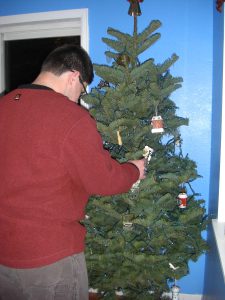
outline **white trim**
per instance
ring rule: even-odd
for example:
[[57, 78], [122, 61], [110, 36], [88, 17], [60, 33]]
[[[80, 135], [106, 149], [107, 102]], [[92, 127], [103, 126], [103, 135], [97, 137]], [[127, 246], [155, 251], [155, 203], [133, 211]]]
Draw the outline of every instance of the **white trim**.
[[[179, 300], [202, 300], [203, 298], [203, 296], [201, 295], [183, 294], [180, 293], [179, 296]], [[170, 297], [172, 300], [172, 294], [170, 293], [164, 293], [164, 295], [166, 295]]]
[[221, 265], [224, 278], [224, 283], [225, 281], [225, 234], [224, 230], [225, 226], [225, 223], [223, 222], [218, 222], [218, 220], [217, 219], [213, 219], [212, 222], [214, 232], [217, 246], [220, 260]]
[[[205, 298], [201, 295], [185, 294], [179, 294], [179, 300], [201, 300]], [[89, 293], [97, 294], [98, 293], [98, 289], [89, 288]], [[163, 293], [163, 296], [167, 296], [171, 298], [172, 300], [172, 294], [171, 292], [169, 293]], [[121, 296], [123, 296], [123, 292], [121, 291], [122, 292], [115, 291], [115, 294]]]
[[37, 13], [16, 15], [10, 16], [6, 16], [0, 17], [0, 86], [0, 93], [5, 90], [4, 57], [4, 41], [10, 40], [14, 40], [35, 38], [50, 37], [80, 35], [81, 39], [81, 44], [84, 49], [89, 53], [89, 41], [88, 18], [88, 9], [76, 9], [74, 10], [68, 10], [56, 11]]
[[179, 296], [179, 300], [202, 300], [203, 296], [202, 298], [202, 295], [196, 295], [184, 294], [180, 294]]

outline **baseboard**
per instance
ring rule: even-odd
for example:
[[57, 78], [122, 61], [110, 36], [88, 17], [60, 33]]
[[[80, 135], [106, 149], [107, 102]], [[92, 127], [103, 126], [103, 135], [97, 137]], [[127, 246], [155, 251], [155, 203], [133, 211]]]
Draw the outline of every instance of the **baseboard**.
[[180, 300], [202, 300], [202, 295], [196, 295], [184, 294], [180, 294], [179, 299]]
[[[179, 295], [179, 300], [202, 300], [203, 298], [203, 296], [201, 295], [183, 294], [181, 292]], [[165, 294], [171, 297], [172, 300], [172, 295], [171, 293], [167, 293], [169, 294]]]
[[[178, 299], [181, 300], [201, 300], [205, 299], [206, 300], [202, 295], [184, 294], [180, 293]], [[167, 296], [169, 296], [172, 300], [172, 293], [165, 293], [162, 295]], [[96, 290], [94, 289], [89, 289], [89, 292], [92, 293], [97, 293], [97, 288]], [[121, 292], [116, 292], [117, 295], [122, 297], [123, 293]]]
[[218, 222], [217, 218], [212, 220], [213, 229], [215, 236], [217, 247], [220, 259], [221, 266], [223, 273], [224, 279], [224, 283], [225, 281], [225, 230], [224, 232], [225, 226], [225, 222]]

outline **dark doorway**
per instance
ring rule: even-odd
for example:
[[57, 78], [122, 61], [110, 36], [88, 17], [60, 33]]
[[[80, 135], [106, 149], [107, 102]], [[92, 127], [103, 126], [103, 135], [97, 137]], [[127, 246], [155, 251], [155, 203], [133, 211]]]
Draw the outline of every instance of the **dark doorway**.
[[80, 45], [80, 36], [70, 36], [68, 37], [59, 37], [43, 38], [33, 39], [19, 40], [5, 41], [5, 91], [6, 93], [16, 88], [22, 84], [31, 83], [35, 79], [38, 74], [40, 70], [41, 65], [46, 56], [55, 48], [61, 45], [71, 43]]

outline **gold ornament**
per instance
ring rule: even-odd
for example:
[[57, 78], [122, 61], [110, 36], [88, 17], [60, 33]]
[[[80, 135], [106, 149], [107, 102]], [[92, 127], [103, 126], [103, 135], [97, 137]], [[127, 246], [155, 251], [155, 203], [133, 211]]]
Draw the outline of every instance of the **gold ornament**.
[[120, 132], [121, 131], [117, 130], [117, 137], [118, 143], [121, 147], [122, 143], [122, 138], [120, 134]]
[[130, 61], [130, 56], [126, 53], [123, 53], [119, 54], [116, 60], [116, 63], [121, 66], [126, 67], [128, 67], [130, 65], [131, 59]]

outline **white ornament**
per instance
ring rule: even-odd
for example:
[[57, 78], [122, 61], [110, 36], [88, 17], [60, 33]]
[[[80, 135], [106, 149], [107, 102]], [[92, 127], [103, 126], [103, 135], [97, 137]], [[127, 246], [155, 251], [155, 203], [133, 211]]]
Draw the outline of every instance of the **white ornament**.
[[175, 271], [176, 270], [180, 267], [176, 267], [171, 263], [169, 263], [170, 268]]
[[115, 294], [118, 296], [123, 296], [124, 295], [123, 291], [115, 291]]
[[[145, 160], [145, 173], [147, 170], [147, 166], [149, 163], [151, 159], [152, 154], [154, 151], [153, 149], [146, 145], [143, 150], [143, 156]], [[131, 190], [133, 192], [134, 192], [138, 189], [140, 182], [140, 180], [139, 180], [133, 184]]]
[[89, 293], [98, 293], [98, 289], [90, 288], [89, 289]]
[[143, 156], [147, 161], [149, 163], [151, 159], [151, 155], [153, 154], [154, 150], [148, 146], [145, 146], [143, 150]]

